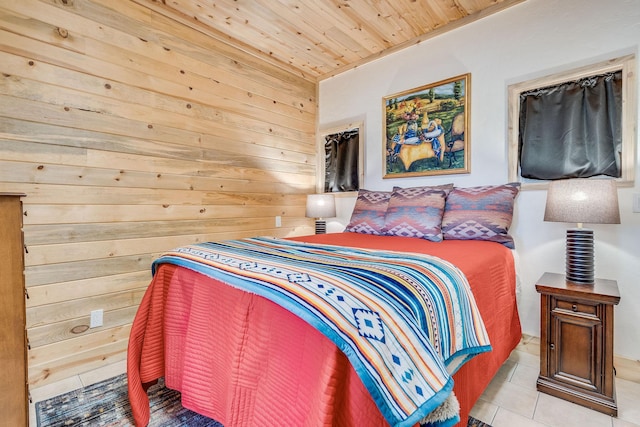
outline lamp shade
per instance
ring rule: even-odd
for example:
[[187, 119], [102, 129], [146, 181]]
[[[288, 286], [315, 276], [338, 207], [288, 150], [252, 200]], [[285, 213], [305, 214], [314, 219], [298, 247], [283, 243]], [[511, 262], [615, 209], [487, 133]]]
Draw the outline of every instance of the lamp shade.
[[553, 181], [549, 184], [544, 217], [545, 221], [557, 222], [603, 224], [620, 224], [620, 217], [616, 184], [614, 180], [577, 178]]
[[336, 212], [335, 199], [333, 194], [313, 194], [307, 196], [306, 211], [306, 217], [313, 218], [331, 218], [336, 216]]

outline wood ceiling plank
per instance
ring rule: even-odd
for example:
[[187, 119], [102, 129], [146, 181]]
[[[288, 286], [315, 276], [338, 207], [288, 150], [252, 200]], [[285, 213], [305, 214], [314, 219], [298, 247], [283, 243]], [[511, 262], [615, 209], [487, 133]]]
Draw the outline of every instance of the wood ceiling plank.
[[[433, 28], [434, 24], [432, 19], [429, 15], [424, 13], [425, 8], [418, 6], [410, 0], [399, 0], [395, 2], [389, 2], [385, 0], [375, 0], [375, 7], [384, 15], [396, 21], [398, 26], [407, 34], [411, 34], [410, 38], [426, 33]], [[406, 30], [410, 28], [410, 33]]]
[[188, 17], [201, 26], [211, 28], [213, 34], [231, 44], [236, 40], [238, 47], [252, 54], [258, 53], [298, 72], [306, 78], [322, 79], [394, 52], [447, 31], [489, 15], [527, 0], [280, 0], [172, 0], [160, 5], [160, 0], [132, 0], [140, 5], [147, 4], [154, 10], [172, 11], [184, 17]]
[[371, 3], [360, 0], [346, 2], [347, 6], [343, 7], [344, 13], [360, 25], [367, 28], [372, 32], [378, 35], [385, 43], [386, 47], [405, 41], [412, 36], [409, 34], [405, 35], [401, 26], [391, 17], [382, 13]]
[[350, 16], [345, 13], [346, 9], [343, 5], [343, 0], [332, 0], [329, 2], [305, 2], [305, 8], [311, 16], [316, 16], [316, 19], [325, 21], [332, 28], [336, 28], [353, 39], [361, 45], [363, 52], [376, 53], [388, 46], [384, 39], [367, 27], [362, 25], [361, 19], [355, 20]]
[[232, 4], [222, 1], [210, 3], [192, 2], [184, 1], [175, 6], [183, 13], [194, 17], [199, 21], [219, 31], [232, 33], [234, 38], [252, 46], [267, 55], [278, 59], [283, 62], [316, 74], [335, 66], [333, 62], [323, 53], [312, 47], [302, 38], [297, 36], [298, 30], [279, 16], [276, 10], [267, 8], [260, 4], [252, 1], [237, 1]]
[[347, 63], [361, 58], [361, 45], [350, 40], [350, 45], [346, 45], [335, 40], [327, 35], [327, 31], [329, 27], [322, 22], [312, 16], [299, 7], [286, 4], [276, 0], [255, 0], [256, 2], [264, 5], [273, 7], [277, 14], [293, 25], [295, 23], [297, 35], [302, 38], [322, 52], [341, 64]]

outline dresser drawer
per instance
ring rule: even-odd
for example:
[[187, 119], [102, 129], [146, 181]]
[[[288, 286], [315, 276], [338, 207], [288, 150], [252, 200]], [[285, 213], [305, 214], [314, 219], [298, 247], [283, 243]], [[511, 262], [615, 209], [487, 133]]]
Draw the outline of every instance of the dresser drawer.
[[552, 310], [556, 311], [558, 310], [566, 312], [573, 312], [591, 316], [598, 317], [598, 304], [595, 305], [586, 303], [563, 299], [553, 298], [552, 306]]

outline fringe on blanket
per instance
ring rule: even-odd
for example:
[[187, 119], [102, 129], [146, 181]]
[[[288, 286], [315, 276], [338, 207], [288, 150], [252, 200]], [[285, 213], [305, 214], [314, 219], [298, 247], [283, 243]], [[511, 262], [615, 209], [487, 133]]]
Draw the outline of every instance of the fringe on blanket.
[[460, 406], [457, 398], [453, 392], [451, 392], [444, 402], [421, 420], [420, 421], [421, 427], [426, 427], [434, 425], [442, 425], [443, 422], [457, 418], [460, 410]]

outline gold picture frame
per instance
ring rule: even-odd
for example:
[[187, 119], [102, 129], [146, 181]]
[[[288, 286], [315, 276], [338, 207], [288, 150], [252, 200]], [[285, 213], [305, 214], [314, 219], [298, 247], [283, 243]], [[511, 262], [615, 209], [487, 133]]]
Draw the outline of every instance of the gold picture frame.
[[392, 178], [437, 175], [470, 173], [470, 147], [469, 130], [471, 73], [462, 75], [383, 97], [383, 178]]

